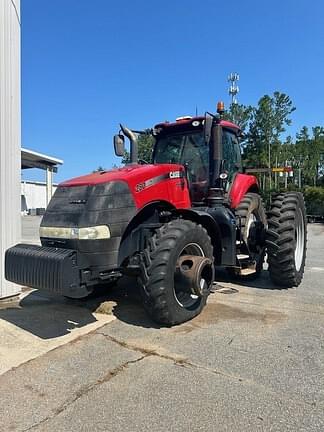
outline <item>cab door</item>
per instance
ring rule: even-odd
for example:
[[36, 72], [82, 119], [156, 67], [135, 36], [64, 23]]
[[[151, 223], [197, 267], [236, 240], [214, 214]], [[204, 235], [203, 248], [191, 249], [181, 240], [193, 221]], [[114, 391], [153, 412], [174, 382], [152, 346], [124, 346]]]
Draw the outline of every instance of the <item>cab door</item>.
[[181, 157], [181, 164], [186, 167], [189, 184], [189, 187], [191, 199], [193, 205], [202, 205], [207, 195], [209, 184], [209, 148], [205, 141], [202, 133], [196, 133], [192, 134], [187, 134], [185, 144]]
[[237, 172], [242, 172], [242, 165], [241, 152], [239, 143], [238, 138], [235, 133], [225, 128], [224, 127], [222, 135], [222, 141], [223, 167], [222, 171], [227, 174], [227, 183], [228, 187], [232, 184], [234, 176]]

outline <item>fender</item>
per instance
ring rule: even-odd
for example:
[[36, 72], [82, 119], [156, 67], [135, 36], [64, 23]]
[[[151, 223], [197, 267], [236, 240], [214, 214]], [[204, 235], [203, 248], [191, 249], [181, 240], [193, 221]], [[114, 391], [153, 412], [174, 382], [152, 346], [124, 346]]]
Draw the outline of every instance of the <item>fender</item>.
[[161, 215], [165, 212], [170, 213], [176, 209], [170, 202], [164, 201], [153, 201], [144, 206], [130, 221], [122, 237], [119, 249], [118, 258], [118, 266], [126, 266], [128, 259], [138, 251], [143, 249], [144, 243], [145, 232], [152, 230], [161, 226]]
[[118, 266], [127, 266], [129, 259], [138, 251], [143, 249], [143, 244], [147, 235], [151, 236], [151, 231], [163, 224], [162, 218], [167, 217], [172, 218], [172, 215], [191, 220], [196, 223], [201, 224], [207, 231], [210, 237], [214, 249], [215, 265], [233, 266], [236, 262], [236, 218], [230, 209], [223, 206], [215, 207], [217, 208], [201, 207], [186, 209], [176, 209], [170, 203], [164, 202], [153, 202], [144, 207], [132, 220], [125, 232], [121, 242], [118, 257]]
[[201, 224], [207, 231], [211, 239], [214, 250], [215, 265], [233, 266], [236, 262], [236, 219], [232, 211], [224, 206], [220, 206], [212, 208], [208, 207], [203, 207], [181, 210], [177, 212], [185, 218]]
[[231, 186], [229, 192], [229, 199], [231, 208], [235, 209], [241, 201], [244, 195], [248, 192], [254, 192], [258, 193], [260, 189], [259, 190], [259, 185], [256, 177], [252, 175], [243, 174], [241, 173], [237, 173], [234, 178]]

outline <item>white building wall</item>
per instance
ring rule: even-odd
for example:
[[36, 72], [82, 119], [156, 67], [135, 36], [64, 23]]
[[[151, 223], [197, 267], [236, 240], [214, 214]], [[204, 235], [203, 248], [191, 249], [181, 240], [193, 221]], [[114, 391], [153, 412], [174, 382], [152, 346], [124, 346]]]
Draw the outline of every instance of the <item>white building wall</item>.
[[21, 233], [20, 224], [20, 208], [21, 204], [20, 191], [20, 172], [21, 164], [20, 145], [21, 141], [20, 136], [20, 0], [0, 0], [0, 298], [8, 297], [19, 292], [21, 287], [8, 282], [4, 279], [4, 253], [7, 248], [19, 242]]
[[[28, 182], [26, 181], [21, 183], [22, 207], [21, 211], [32, 209], [41, 208], [45, 208], [47, 207], [46, 203], [47, 199], [46, 183], [38, 182]], [[53, 186], [53, 194], [55, 191], [57, 187]], [[26, 206], [26, 208], [23, 207]]]

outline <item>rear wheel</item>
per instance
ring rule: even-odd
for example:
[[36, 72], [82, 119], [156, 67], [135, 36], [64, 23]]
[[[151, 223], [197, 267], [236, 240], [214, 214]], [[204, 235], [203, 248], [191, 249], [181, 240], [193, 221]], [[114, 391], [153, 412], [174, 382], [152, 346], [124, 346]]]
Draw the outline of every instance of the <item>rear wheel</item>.
[[268, 219], [269, 228], [267, 234], [267, 246], [269, 269], [271, 279], [278, 285], [288, 287], [298, 286], [302, 280], [304, 271], [306, 255], [306, 215], [303, 194], [296, 192], [278, 194], [274, 197]]
[[267, 220], [261, 197], [255, 193], [247, 193], [243, 198], [235, 210], [235, 214], [237, 219], [237, 225], [241, 227], [241, 236], [248, 247], [252, 260], [254, 260], [256, 264], [256, 272], [246, 276], [240, 276], [240, 278], [249, 279], [256, 278], [260, 273], [262, 271], [265, 253], [264, 250], [264, 234], [267, 224]]
[[187, 220], [177, 219], [165, 224], [157, 230], [150, 240], [148, 246], [143, 252], [142, 292], [145, 307], [152, 319], [161, 324], [172, 325], [179, 324], [191, 319], [200, 313], [206, 303], [214, 278], [213, 253], [211, 242], [206, 230], [201, 226]]

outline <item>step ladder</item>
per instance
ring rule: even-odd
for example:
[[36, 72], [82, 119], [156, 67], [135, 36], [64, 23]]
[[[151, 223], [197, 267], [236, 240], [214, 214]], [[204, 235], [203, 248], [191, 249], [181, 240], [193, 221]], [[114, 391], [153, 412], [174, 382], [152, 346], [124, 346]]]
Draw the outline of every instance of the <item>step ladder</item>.
[[238, 253], [237, 256], [237, 261], [238, 265], [235, 269], [235, 273], [240, 276], [247, 276], [256, 273], [256, 262], [255, 260], [251, 260], [251, 257], [247, 254], [242, 253]]

